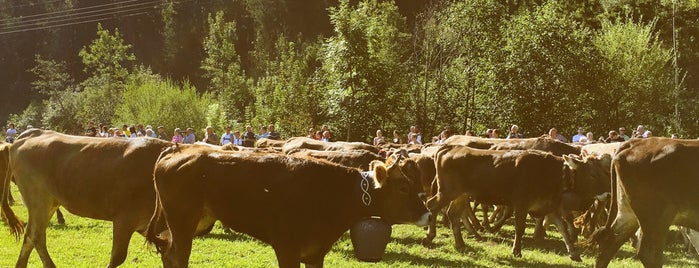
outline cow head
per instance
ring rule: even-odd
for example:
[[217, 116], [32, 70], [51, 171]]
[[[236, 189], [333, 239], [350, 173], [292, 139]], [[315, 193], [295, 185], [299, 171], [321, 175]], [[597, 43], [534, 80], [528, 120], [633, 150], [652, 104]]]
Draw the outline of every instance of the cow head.
[[389, 223], [413, 223], [421, 226], [426, 225], [429, 217], [429, 213], [418, 195], [417, 189], [401, 169], [398, 163], [399, 159], [389, 166], [377, 160], [373, 161], [370, 166], [374, 174], [374, 189], [372, 193], [374, 201], [372, 206], [377, 214]]
[[602, 194], [610, 191], [610, 180], [611, 156], [608, 154], [604, 154], [600, 156], [592, 155], [581, 159], [575, 156], [564, 155], [565, 165], [570, 168], [572, 178], [574, 182], [574, 189], [573, 191], [580, 195], [581, 198], [590, 199]]

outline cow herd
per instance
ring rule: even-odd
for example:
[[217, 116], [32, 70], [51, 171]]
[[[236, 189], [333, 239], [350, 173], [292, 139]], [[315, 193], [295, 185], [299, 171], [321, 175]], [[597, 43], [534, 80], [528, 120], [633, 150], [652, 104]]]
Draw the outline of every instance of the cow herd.
[[[4, 176], [2, 186], [2, 216], [13, 235], [24, 238], [16, 267], [26, 267], [31, 253], [36, 250], [44, 267], [56, 267], [46, 247], [46, 231], [50, 219], [60, 206], [79, 216], [113, 222], [112, 252], [108, 267], [117, 267], [125, 261], [130, 239], [136, 231], [159, 251], [164, 267], [187, 267], [194, 237], [209, 232], [216, 220], [231, 229], [259, 239], [272, 247], [280, 267], [322, 267], [324, 258], [336, 241], [355, 223], [364, 218], [376, 216], [391, 224], [407, 223], [429, 226], [422, 244], [431, 244], [436, 235], [437, 214], [450, 224], [457, 248], [465, 248], [461, 227], [476, 238], [482, 230], [495, 232], [513, 216], [515, 231], [512, 254], [520, 257], [527, 215], [536, 220], [535, 238], [543, 238], [546, 224], [553, 223], [561, 234], [571, 260], [580, 261], [580, 246], [599, 246], [596, 267], [606, 267], [622, 244], [639, 232], [638, 257], [645, 267], [660, 267], [669, 225], [680, 225], [691, 242], [699, 241], [695, 228], [699, 230], [699, 170], [692, 165], [699, 161], [699, 141], [657, 138], [633, 139], [627, 142], [580, 147], [545, 138], [502, 140], [453, 135], [442, 145], [408, 146], [385, 145], [382, 149], [356, 142], [322, 142], [302, 137], [256, 144], [256, 148], [199, 144], [183, 145], [150, 138], [128, 139], [105, 139], [65, 135], [51, 131], [31, 129], [21, 134], [13, 144], [0, 144], [0, 171]], [[10, 181], [17, 185], [28, 211], [27, 226], [16, 216], [9, 204]], [[481, 220], [474, 211], [480, 207], [483, 211]], [[578, 243], [578, 235], [587, 239]]]

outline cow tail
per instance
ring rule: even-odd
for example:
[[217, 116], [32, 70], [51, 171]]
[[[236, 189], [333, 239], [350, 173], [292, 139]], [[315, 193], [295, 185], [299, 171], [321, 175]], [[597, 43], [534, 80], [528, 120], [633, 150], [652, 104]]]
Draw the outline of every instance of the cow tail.
[[1, 198], [1, 211], [2, 217], [8, 225], [10, 229], [10, 233], [15, 236], [16, 240], [19, 241], [20, 237], [24, 232], [24, 225], [19, 219], [14, 212], [9, 204], [9, 198], [10, 184], [12, 177], [12, 173], [8, 158], [6, 173], [3, 180]]
[[177, 144], [169, 147], [162, 151], [156, 161], [153, 179], [153, 186], [155, 193], [155, 201], [154, 212], [150, 220], [145, 233], [146, 243], [149, 245], [154, 245], [158, 253], [163, 254], [169, 243], [168, 238], [159, 237], [160, 232], [168, 229], [166, 223], [164, 222], [162, 205], [155, 177], [158, 162], [166, 155], [177, 150], [178, 148]]
[[592, 248], [608, 237], [611, 233], [611, 228], [612, 224], [616, 217], [618, 210], [617, 195], [619, 194], [617, 191], [617, 174], [615, 166], [616, 159], [611, 164], [611, 198], [609, 199], [608, 216], [606, 222], [604, 226], [596, 230], [592, 233], [588, 239], [580, 243], [581, 246], [588, 248]]

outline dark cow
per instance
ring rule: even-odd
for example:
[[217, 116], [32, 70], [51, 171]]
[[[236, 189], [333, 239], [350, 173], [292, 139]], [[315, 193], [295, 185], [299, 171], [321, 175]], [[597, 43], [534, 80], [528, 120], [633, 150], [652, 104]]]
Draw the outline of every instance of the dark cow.
[[[488, 203], [508, 205], [513, 208], [515, 219], [515, 237], [513, 245], [513, 256], [521, 256], [521, 245], [527, 213], [540, 217], [551, 213], [556, 214], [560, 204], [562, 194], [569, 186], [570, 181], [564, 169], [563, 159], [550, 154], [535, 150], [517, 151], [518, 150], [506, 151], [482, 150], [461, 146], [445, 145], [438, 151], [435, 159], [437, 174], [436, 178], [438, 189], [437, 193], [427, 201], [428, 208], [433, 212], [438, 211], [450, 202], [463, 194], [468, 194], [477, 200], [481, 200]], [[577, 261], [581, 260], [563, 221], [559, 217], [552, 217], [562, 236], [572, 259]]]
[[429, 213], [406, 177], [396, 165], [387, 167], [378, 161], [373, 164], [373, 173], [362, 173], [356, 169], [341, 166], [327, 161], [282, 155], [243, 154], [216, 150], [207, 147], [179, 145], [168, 149], [157, 163], [154, 173], [154, 178], [159, 201], [151, 223], [155, 224], [158, 218], [164, 216], [171, 234], [170, 239], [158, 237], [156, 231], [148, 231], [147, 238], [161, 252], [164, 267], [187, 267], [196, 220], [204, 210], [212, 211], [217, 218], [233, 229], [253, 236], [269, 244], [274, 248], [280, 267], [298, 267], [302, 261], [309, 267], [322, 267], [324, 257], [334, 243], [354, 222], [373, 215], [380, 216], [390, 223], [405, 223], [410, 222], [426, 224]]
[[[31, 129], [21, 134], [10, 149], [10, 168], [3, 185], [7, 189], [12, 174], [27, 208], [29, 217], [23, 244], [16, 266], [25, 267], [33, 249], [36, 248], [44, 267], [55, 267], [46, 247], [46, 230], [50, 217], [60, 204], [75, 215], [113, 222], [113, 235], [111, 259], [108, 267], [115, 267], [123, 263], [126, 257], [130, 238], [134, 232], [144, 233], [152, 214], [155, 201], [155, 193], [153, 185], [153, 167], [161, 151], [172, 143], [157, 139], [149, 138], [128, 139], [116, 138], [109, 139], [66, 135], [50, 131]], [[25, 230], [3, 196], [2, 209], [12, 233], [17, 237]]]
[[383, 158], [378, 154], [365, 150], [339, 151], [326, 151], [304, 150], [292, 154], [290, 155], [301, 157], [309, 157], [328, 160], [328, 161], [339, 164], [344, 166], [358, 168], [362, 170], [368, 170], [371, 162], [377, 160], [383, 160]]
[[611, 178], [612, 204], [606, 226], [596, 231], [589, 242], [599, 244], [599, 252], [595, 267], [606, 267], [622, 244], [629, 239], [640, 226], [642, 235], [638, 252], [638, 257], [645, 267], [661, 267], [663, 260], [662, 252], [665, 246], [669, 225], [674, 224], [694, 229], [699, 229], [699, 204], [697, 197], [699, 193], [699, 169], [695, 168], [699, 160], [699, 140], [681, 140], [662, 138], [648, 138], [646, 139], [632, 139], [622, 144], [612, 162]]
[[310, 138], [302, 137], [295, 137], [287, 140], [282, 149], [283, 153], [288, 154], [305, 149], [321, 151], [338, 151], [355, 150], [359, 150], [363, 149], [374, 153], [378, 153], [378, 149], [371, 145], [365, 143], [359, 142], [326, 142], [315, 140]]

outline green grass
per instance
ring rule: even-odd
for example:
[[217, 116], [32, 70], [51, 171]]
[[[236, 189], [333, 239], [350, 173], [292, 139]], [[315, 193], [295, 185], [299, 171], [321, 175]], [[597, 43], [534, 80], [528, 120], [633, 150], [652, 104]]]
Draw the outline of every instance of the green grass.
[[[564, 245], [556, 231], [549, 229], [548, 236], [544, 242], [536, 243], [531, 239], [532, 227], [528, 226], [523, 246], [523, 258], [515, 258], [510, 255], [513, 232], [512, 226], [507, 224], [499, 234], [485, 234], [482, 243], [466, 237], [467, 249], [461, 253], [454, 249], [451, 233], [447, 228], [440, 227], [433, 246], [426, 248], [419, 243], [426, 232], [417, 226], [398, 225], [393, 228], [392, 240], [388, 245], [383, 261], [378, 263], [363, 263], [355, 259], [349, 235], [345, 234], [335, 245], [325, 259], [325, 267], [541, 267], [592, 267], [595, 259], [588, 254], [584, 255], [582, 264], [569, 260]], [[47, 232], [47, 242], [49, 251], [57, 267], [103, 267], [108, 264], [111, 248], [111, 223], [75, 216], [69, 213], [65, 213], [67, 224], [63, 226], [56, 223], [54, 217]], [[225, 234], [218, 224], [211, 233], [203, 238], [195, 239], [190, 262], [190, 267], [276, 267], [277, 263], [272, 248], [254, 239], [242, 234]], [[159, 256], [145, 245], [145, 239], [137, 234], [132, 237], [127, 260], [121, 267], [162, 267]], [[0, 267], [13, 267], [20, 251], [21, 242], [17, 242], [9, 233], [7, 226], [3, 222], [0, 237]], [[673, 243], [665, 252], [665, 267], [699, 267], [699, 262], [696, 257], [681, 252], [679, 244]], [[609, 267], [642, 267], [641, 263], [633, 258], [633, 250], [627, 243], [617, 255]], [[19, 200], [13, 208], [22, 220], [26, 222], [27, 216], [25, 208]], [[33, 252], [30, 259], [29, 267], [42, 267], [37, 253]]]

